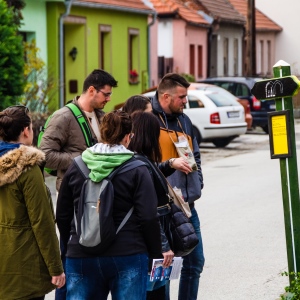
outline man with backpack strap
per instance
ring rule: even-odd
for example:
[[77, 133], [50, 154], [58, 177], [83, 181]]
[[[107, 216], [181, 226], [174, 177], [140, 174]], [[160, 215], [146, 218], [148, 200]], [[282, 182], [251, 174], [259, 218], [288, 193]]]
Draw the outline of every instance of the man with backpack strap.
[[[46, 163], [45, 167], [53, 170], [57, 170], [57, 175], [56, 188], [58, 192], [61, 182], [66, 171], [72, 162], [73, 158], [81, 154], [88, 146], [84, 134], [71, 109], [65, 106], [54, 113], [46, 127], [40, 145], [40, 149], [44, 151], [46, 155]], [[102, 110], [111, 97], [113, 87], [117, 87], [117, 81], [108, 73], [102, 70], [94, 70], [85, 80], [83, 86], [83, 91], [81, 95], [75, 97], [72, 101], [81, 111], [90, 129], [92, 145], [100, 141], [100, 131], [99, 127], [101, 117], [105, 114]]]
[[[56, 188], [58, 193], [63, 178], [67, 170], [75, 157], [80, 155], [89, 146], [78, 120], [75, 116], [73, 110], [66, 106], [64, 107], [56, 111], [51, 117], [45, 129], [41, 140], [40, 149], [44, 151], [46, 155], [46, 161], [45, 168], [56, 170], [57, 172]], [[102, 70], [94, 70], [85, 80], [83, 86], [83, 91], [81, 95], [74, 98], [71, 103], [75, 104], [81, 111], [90, 130], [86, 131], [86, 134], [91, 134], [90, 140], [93, 145], [100, 141], [100, 121], [105, 112], [101, 111], [109, 100], [112, 93], [112, 88], [117, 86], [117, 81], [108, 73]], [[56, 290], [55, 300], [66, 300], [66, 287]], [[63, 264], [65, 268], [65, 258], [64, 254], [66, 250], [60, 243]]]

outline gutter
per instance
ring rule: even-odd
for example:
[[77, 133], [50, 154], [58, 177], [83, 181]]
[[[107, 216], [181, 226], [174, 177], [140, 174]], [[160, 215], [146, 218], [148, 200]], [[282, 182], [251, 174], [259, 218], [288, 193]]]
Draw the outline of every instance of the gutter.
[[65, 18], [69, 15], [72, 4], [74, 0], [65, 0], [65, 2], [66, 10], [64, 14], [60, 16], [59, 21], [59, 82], [60, 80], [59, 89], [59, 106], [60, 108], [64, 106], [64, 54], [63, 50], [64, 42], [63, 23]]
[[153, 15], [152, 21], [148, 24], [147, 28], [148, 34], [148, 71], [149, 75], [148, 82], [149, 86], [148, 84], [149, 89], [151, 86], [151, 59], [150, 55], [151, 51], [150, 43], [151, 45], [150, 31], [150, 27], [154, 25], [156, 21], [157, 17], [157, 15], [156, 10]]
[[148, 14], [153, 14], [153, 10], [150, 10], [125, 7], [114, 5], [105, 4], [97, 3], [93, 3], [81, 1], [79, 2], [75, 1], [74, 6], [78, 6], [91, 8], [106, 9], [121, 11], [128, 12], [132, 12], [136, 13], [150, 15]]

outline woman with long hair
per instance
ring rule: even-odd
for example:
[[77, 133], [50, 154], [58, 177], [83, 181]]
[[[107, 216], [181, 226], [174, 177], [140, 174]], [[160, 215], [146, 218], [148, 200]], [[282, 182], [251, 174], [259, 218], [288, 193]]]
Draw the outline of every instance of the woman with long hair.
[[[169, 161], [159, 163], [161, 160], [161, 151], [159, 143], [160, 127], [158, 120], [153, 114], [140, 111], [132, 113], [133, 125], [133, 130], [134, 136], [129, 146], [129, 149], [135, 152], [135, 157], [145, 162], [152, 177], [157, 195], [158, 203], [158, 211], [161, 227], [162, 256], [155, 258], [159, 258], [163, 257], [163, 267], [168, 267], [172, 262], [174, 255], [169, 242], [170, 238], [168, 229], [170, 220], [169, 199], [166, 193], [167, 183], [164, 175], [167, 176], [171, 175], [175, 170], [170, 165]], [[167, 281], [165, 280], [150, 282], [150, 276], [148, 277], [147, 298], [149, 300], [165, 300], [165, 285]]]
[[0, 256], [0, 299], [31, 299], [40, 300], [53, 289], [62, 287], [65, 283], [65, 277], [60, 257], [59, 247], [55, 229], [55, 223], [51, 196], [45, 184], [40, 167], [44, 162], [45, 156], [43, 152], [31, 146], [33, 139], [33, 130], [28, 108], [20, 105], [15, 105], [7, 108], [0, 113], [0, 243], [1, 247]]
[[[120, 225], [127, 212], [133, 207], [133, 212], [114, 240], [104, 252], [98, 255], [89, 255], [80, 248], [79, 241], [73, 219], [74, 214], [78, 209], [78, 201], [85, 178], [73, 162], [68, 170], [62, 182], [57, 205], [57, 222], [64, 248], [67, 249], [66, 256], [67, 300], [80, 299], [84, 300], [97, 299], [101, 300], [106, 299], [110, 291], [112, 299], [125, 300], [141, 300], [146, 298], [148, 263], [148, 257], [155, 257], [161, 254], [160, 231], [157, 215], [157, 197], [151, 177], [145, 165], [141, 165], [131, 170], [116, 174], [112, 180], [114, 191], [113, 216], [116, 228]], [[133, 136], [132, 131], [132, 121], [130, 116], [123, 111], [113, 111], [103, 117], [100, 130], [102, 142], [95, 145], [84, 151], [82, 155], [82, 160], [91, 171], [89, 175], [92, 181], [99, 182], [122, 164], [130, 160], [134, 160], [132, 151], [127, 149]]]

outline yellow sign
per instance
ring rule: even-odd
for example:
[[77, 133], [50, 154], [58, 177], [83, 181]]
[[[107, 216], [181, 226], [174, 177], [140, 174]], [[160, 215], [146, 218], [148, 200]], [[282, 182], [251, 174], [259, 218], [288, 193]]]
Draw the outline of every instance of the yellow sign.
[[273, 144], [274, 155], [284, 155], [289, 153], [288, 142], [287, 130], [286, 123], [287, 125], [286, 115], [278, 115], [276, 116], [272, 116], [271, 121], [272, 126]]

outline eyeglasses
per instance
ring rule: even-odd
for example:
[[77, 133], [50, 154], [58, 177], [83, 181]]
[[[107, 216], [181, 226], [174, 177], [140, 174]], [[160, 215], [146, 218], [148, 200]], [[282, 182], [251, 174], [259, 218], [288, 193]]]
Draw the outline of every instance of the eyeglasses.
[[100, 90], [98, 91], [100, 92], [107, 98], [111, 96], [113, 92], [110, 92], [106, 93]]

